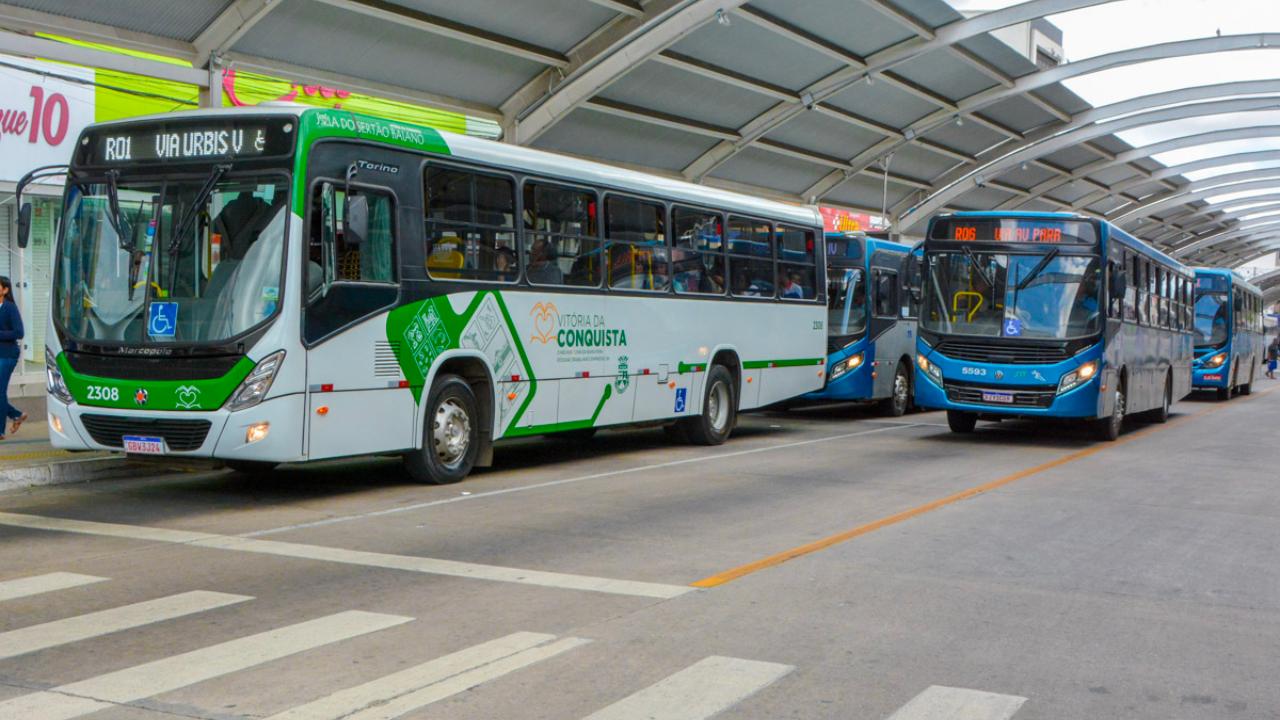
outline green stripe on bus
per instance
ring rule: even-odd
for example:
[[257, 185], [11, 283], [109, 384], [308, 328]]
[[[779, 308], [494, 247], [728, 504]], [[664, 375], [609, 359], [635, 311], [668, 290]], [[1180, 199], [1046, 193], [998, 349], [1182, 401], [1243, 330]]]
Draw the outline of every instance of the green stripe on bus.
[[744, 369], [759, 369], [789, 367], [811, 366], [820, 365], [825, 363], [825, 358], [802, 358], [798, 359], [765, 360], [755, 361], [747, 361], [743, 363]]
[[573, 430], [586, 429], [594, 426], [605, 404], [612, 394], [612, 384], [608, 384], [604, 388], [601, 399], [591, 417], [585, 420], [561, 422], [543, 425], [539, 425], [523, 428], [513, 427], [506, 432], [503, 438], [521, 437]]
[[226, 375], [217, 378], [196, 380], [128, 380], [81, 374], [72, 369], [63, 352], [56, 361], [69, 391], [77, 402], [84, 406], [121, 409], [148, 410], [211, 411], [221, 407], [256, 365], [255, 361], [243, 356]]

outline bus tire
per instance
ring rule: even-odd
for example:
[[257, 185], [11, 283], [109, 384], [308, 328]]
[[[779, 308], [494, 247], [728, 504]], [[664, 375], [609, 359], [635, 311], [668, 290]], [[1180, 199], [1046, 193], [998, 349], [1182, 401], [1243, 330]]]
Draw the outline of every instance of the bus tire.
[[459, 482], [467, 476], [475, 464], [480, 446], [480, 422], [477, 400], [469, 384], [462, 377], [452, 374], [443, 374], [434, 381], [427, 399], [427, 413], [425, 417], [423, 448], [405, 453], [403, 466], [414, 481], [429, 484], [447, 484]]
[[1217, 388], [1216, 391], [1216, 399], [1219, 401], [1228, 401], [1231, 397], [1231, 392], [1229, 388]]
[[975, 430], [978, 417], [975, 413], [955, 410], [947, 410], [947, 416], [948, 426], [953, 433], [962, 434], [967, 434], [971, 433]]
[[1113, 405], [1113, 410], [1110, 416], [1094, 420], [1096, 433], [1099, 439], [1110, 442], [1118, 439], [1122, 433], [1127, 403], [1125, 386], [1123, 382], [1117, 383]]
[[701, 445], [720, 445], [728, 439], [736, 423], [737, 401], [732, 375], [723, 365], [712, 365], [707, 374], [702, 408], [703, 412], [697, 417], [682, 419], [679, 423], [691, 443]]
[[1172, 377], [1167, 375], [1161, 406], [1154, 410], [1150, 411], [1149, 416], [1150, 420], [1155, 423], [1162, 424], [1167, 423], [1170, 417], [1170, 411], [1172, 403]]
[[1256, 375], [1257, 364], [1250, 362], [1250, 368], [1249, 381], [1246, 383], [1241, 385], [1238, 392], [1242, 396], [1247, 396], [1252, 394], [1252, 388]]
[[225, 460], [224, 463], [227, 468], [239, 474], [250, 475], [265, 474], [275, 469], [279, 463], [265, 461], [233, 460]]
[[910, 409], [912, 388], [910, 371], [905, 363], [900, 362], [895, 372], [891, 396], [880, 401], [879, 406], [880, 414], [889, 417], [900, 417], [906, 414]]

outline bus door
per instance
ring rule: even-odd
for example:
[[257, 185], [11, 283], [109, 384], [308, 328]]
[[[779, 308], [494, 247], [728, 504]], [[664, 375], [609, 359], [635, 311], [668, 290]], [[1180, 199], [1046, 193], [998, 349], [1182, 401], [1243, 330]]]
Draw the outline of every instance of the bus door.
[[306, 231], [303, 341], [307, 348], [308, 458], [319, 459], [413, 448], [416, 431], [416, 403], [397, 357], [399, 339], [387, 337], [387, 314], [401, 299], [401, 239], [417, 211], [400, 199], [416, 197], [413, 190], [386, 181], [386, 176], [414, 176], [413, 172], [389, 173], [385, 168], [416, 167], [407, 157], [365, 146], [332, 143], [319, 146], [312, 152]]
[[903, 304], [900, 297], [899, 271], [902, 256], [884, 251], [877, 251], [872, 255], [869, 289], [871, 297], [871, 313], [868, 330], [873, 356], [867, 359], [876, 362], [876, 375], [873, 384], [873, 398], [887, 397], [892, 394], [897, 363], [902, 356], [911, 357], [914, 338], [908, 338], [908, 324], [899, 322]]

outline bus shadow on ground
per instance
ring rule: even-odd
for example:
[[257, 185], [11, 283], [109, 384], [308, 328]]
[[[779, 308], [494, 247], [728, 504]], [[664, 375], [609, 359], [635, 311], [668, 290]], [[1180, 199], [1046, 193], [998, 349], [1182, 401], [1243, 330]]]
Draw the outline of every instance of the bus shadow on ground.
[[[979, 421], [974, 433], [960, 434], [947, 431], [921, 436], [920, 441], [959, 445], [999, 445], [1071, 450], [1082, 450], [1096, 445], [1105, 446], [1109, 444], [1097, 438], [1093, 428], [1080, 423], [1060, 421], [1008, 419], [999, 421]], [[1126, 419], [1121, 439], [1152, 427], [1159, 427], [1157, 423], [1137, 418]], [[1185, 414], [1173, 411], [1170, 416], [1171, 421]]]

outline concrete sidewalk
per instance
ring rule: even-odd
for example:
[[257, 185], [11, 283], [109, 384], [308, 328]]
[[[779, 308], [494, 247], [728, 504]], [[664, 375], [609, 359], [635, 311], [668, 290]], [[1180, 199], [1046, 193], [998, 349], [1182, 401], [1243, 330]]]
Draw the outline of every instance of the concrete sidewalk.
[[49, 441], [49, 429], [44, 410], [44, 397], [36, 398], [11, 398], [11, 402], [30, 416], [17, 433], [9, 433], [6, 422], [6, 439], [0, 442], [0, 492], [34, 486], [148, 475], [171, 470], [156, 463], [129, 459], [122, 453], [97, 452], [72, 452], [54, 448]]

